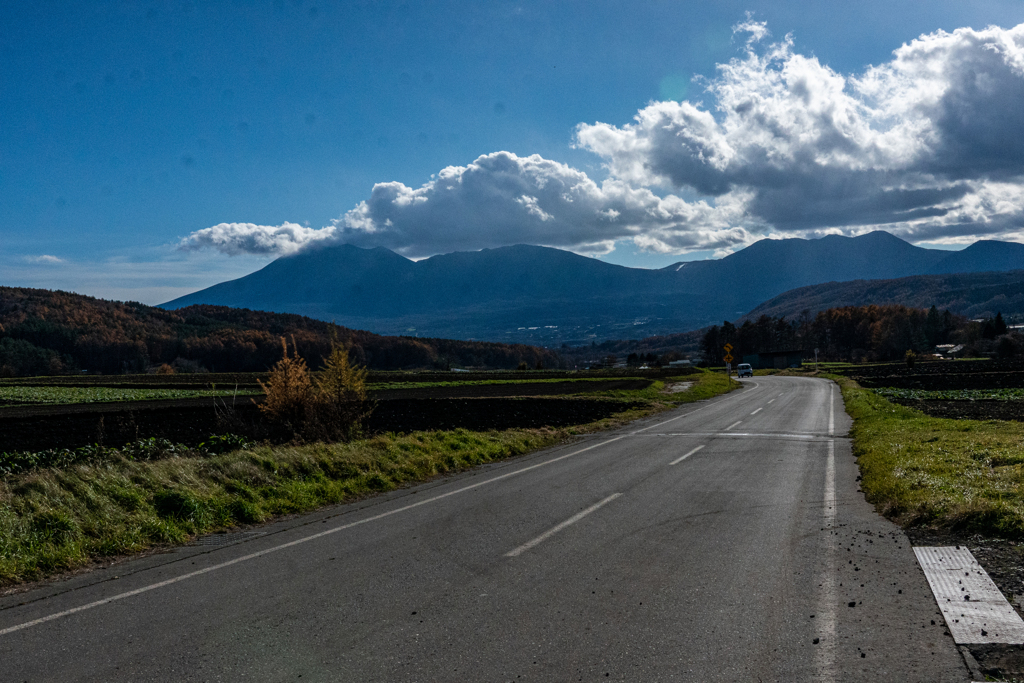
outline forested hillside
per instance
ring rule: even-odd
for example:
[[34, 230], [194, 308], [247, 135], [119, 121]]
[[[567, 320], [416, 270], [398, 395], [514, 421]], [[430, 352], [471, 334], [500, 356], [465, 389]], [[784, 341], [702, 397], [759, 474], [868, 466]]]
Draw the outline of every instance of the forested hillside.
[[813, 349], [819, 349], [819, 359], [859, 361], [866, 360], [900, 360], [910, 351], [920, 354], [930, 354], [938, 344], [963, 345], [966, 356], [991, 355], [1014, 357], [1024, 353], [1024, 338], [1009, 330], [1000, 313], [979, 322], [932, 307], [928, 309], [894, 305], [878, 305], [831, 308], [812, 315], [808, 312], [792, 319], [763, 315], [755, 320], [748, 319], [738, 326], [728, 322], [705, 330], [701, 346], [705, 358], [717, 363], [725, 343], [733, 344], [733, 356], [774, 351], [801, 350], [806, 358], [813, 358]]
[[245, 372], [266, 370], [282, 356], [280, 337], [294, 338], [299, 353], [315, 368], [329, 352], [332, 334], [351, 345], [351, 359], [372, 369], [445, 368], [451, 365], [513, 369], [523, 362], [531, 366], [557, 367], [561, 359], [555, 352], [532, 346], [405, 337], [388, 337], [351, 329], [297, 315], [272, 313], [201, 305], [170, 311], [132, 302], [112, 302], [65, 292], [34, 289], [0, 287], [0, 375], [17, 376], [81, 372], [138, 373], [166, 364], [179, 371]]

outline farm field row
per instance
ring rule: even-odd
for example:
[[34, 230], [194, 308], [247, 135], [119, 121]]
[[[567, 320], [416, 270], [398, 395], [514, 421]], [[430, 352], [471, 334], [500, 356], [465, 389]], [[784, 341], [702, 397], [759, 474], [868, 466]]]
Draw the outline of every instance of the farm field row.
[[151, 389], [98, 387], [34, 386], [0, 386], [0, 406], [45, 405], [61, 405], [162, 400], [210, 397], [226, 397], [251, 395], [263, 393], [259, 390], [247, 389]]
[[[221, 388], [172, 388], [41, 385], [37, 386], [15, 385], [0, 385], [0, 410], [4, 406], [55, 405], [151, 401], [209, 397], [235, 397], [261, 395], [263, 391], [259, 387], [225, 385]], [[515, 386], [531, 394], [563, 394], [592, 392], [623, 387], [634, 389], [649, 385], [652, 380], [635, 377], [574, 377], [576, 378], [510, 379], [428, 382], [391, 382], [371, 383], [367, 385], [372, 396], [417, 395], [421, 394], [425, 397], [458, 393], [460, 389], [467, 390], [468, 395], [500, 395], [516, 392], [502, 391]]]

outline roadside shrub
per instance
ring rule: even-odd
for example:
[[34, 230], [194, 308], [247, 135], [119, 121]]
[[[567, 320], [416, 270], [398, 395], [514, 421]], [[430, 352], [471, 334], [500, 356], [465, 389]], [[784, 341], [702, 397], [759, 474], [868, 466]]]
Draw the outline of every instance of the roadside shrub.
[[917, 354], [912, 350], [907, 350], [905, 354], [905, 359], [906, 365], [909, 369], [913, 369], [917, 358]]
[[266, 384], [259, 380], [258, 381], [265, 394], [265, 401], [259, 405], [259, 410], [269, 417], [272, 421], [282, 425], [294, 435], [300, 434], [306, 421], [307, 414], [314, 401], [314, 392], [309, 369], [304, 359], [299, 356], [293, 339], [293, 355], [289, 357], [286, 339], [281, 337], [283, 356], [272, 368]]
[[334, 441], [351, 439], [359, 433], [361, 422], [371, 411], [373, 406], [367, 401], [366, 369], [352, 365], [349, 359], [349, 348], [334, 338], [332, 342], [331, 353], [324, 361], [324, 369], [314, 378], [304, 360], [298, 356], [293, 344], [293, 356], [289, 357], [286, 340], [282, 339], [284, 356], [272, 369], [266, 385], [260, 382], [267, 398], [259, 407], [272, 421], [284, 427], [295, 437], [309, 441]]
[[154, 374], [161, 375], [171, 375], [175, 374], [175, 370], [170, 364], [164, 363], [155, 369]]

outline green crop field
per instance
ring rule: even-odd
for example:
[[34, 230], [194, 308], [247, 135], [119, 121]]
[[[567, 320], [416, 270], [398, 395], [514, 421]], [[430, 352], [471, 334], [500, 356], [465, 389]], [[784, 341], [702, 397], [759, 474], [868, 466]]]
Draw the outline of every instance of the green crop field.
[[0, 403], [8, 405], [58, 405], [92, 403], [142, 401], [166, 399], [180, 399], [204, 397], [243, 395], [254, 395], [262, 392], [250, 389], [217, 389], [161, 389], [90, 387], [26, 386], [1, 386], [0, 391]]
[[926, 390], [894, 388], [887, 387], [875, 389], [875, 393], [888, 399], [911, 400], [947, 400], [970, 401], [986, 400], [1009, 401], [1024, 400], [1024, 388], [941, 390]]

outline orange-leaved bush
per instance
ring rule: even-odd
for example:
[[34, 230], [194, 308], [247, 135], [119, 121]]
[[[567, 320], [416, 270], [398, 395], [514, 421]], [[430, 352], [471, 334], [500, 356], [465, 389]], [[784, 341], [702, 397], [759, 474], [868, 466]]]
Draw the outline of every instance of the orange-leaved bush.
[[367, 400], [366, 369], [352, 364], [349, 359], [349, 347], [333, 338], [330, 355], [324, 359], [324, 369], [313, 376], [304, 360], [298, 355], [293, 339], [293, 355], [289, 358], [286, 341], [282, 339], [284, 356], [272, 369], [266, 386], [261, 383], [267, 398], [259, 408], [274, 421], [288, 429], [295, 436], [307, 440], [329, 441], [350, 439], [358, 434], [362, 421], [372, 410], [372, 404]]

